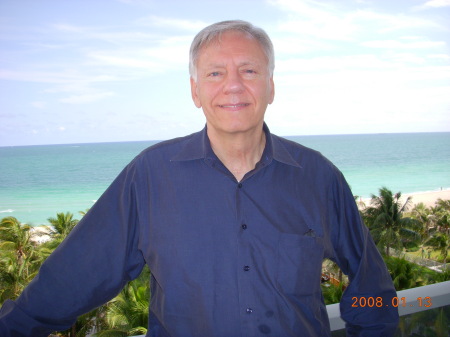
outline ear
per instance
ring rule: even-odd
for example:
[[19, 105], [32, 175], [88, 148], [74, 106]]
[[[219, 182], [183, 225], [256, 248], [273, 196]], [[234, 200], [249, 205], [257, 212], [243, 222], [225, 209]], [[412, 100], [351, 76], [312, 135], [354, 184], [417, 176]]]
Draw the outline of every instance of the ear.
[[201, 108], [201, 102], [198, 95], [198, 86], [196, 81], [191, 77], [190, 78], [191, 92], [192, 98], [196, 107], [199, 108]]
[[275, 90], [273, 78], [272, 76], [270, 79], [270, 93], [269, 102], [267, 103], [271, 104], [273, 103], [275, 94]]

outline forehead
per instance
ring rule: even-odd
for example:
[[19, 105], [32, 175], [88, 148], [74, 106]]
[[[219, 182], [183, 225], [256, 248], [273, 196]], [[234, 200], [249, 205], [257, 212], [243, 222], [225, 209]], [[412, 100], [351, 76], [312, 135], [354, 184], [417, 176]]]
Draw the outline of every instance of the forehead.
[[198, 60], [210, 60], [216, 58], [220, 60], [220, 58], [233, 57], [247, 58], [249, 60], [268, 63], [268, 59], [260, 42], [249, 34], [244, 32], [234, 31], [229, 31], [221, 34], [200, 48], [198, 55]]

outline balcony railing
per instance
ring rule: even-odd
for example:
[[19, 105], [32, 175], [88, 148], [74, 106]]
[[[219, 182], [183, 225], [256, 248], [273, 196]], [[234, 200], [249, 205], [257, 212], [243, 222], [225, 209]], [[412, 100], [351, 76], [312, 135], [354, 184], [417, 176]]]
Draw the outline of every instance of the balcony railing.
[[[395, 305], [398, 304], [398, 308], [401, 321], [398, 334], [395, 336], [405, 336], [403, 329], [416, 330], [420, 332], [417, 336], [421, 335], [420, 330], [436, 323], [436, 319], [430, 321], [430, 317], [439, 317], [440, 313], [435, 311], [439, 309], [444, 310], [443, 317], [449, 317], [448, 313], [450, 310], [450, 281], [414, 288], [397, 292], [397, 296], [398, 300]], [[345, 336], [345, 323], [340, 317], [339, 303], [330, 305], [326, 305], [333, 337]], [[422, 323], [419, 316], [419, 322], [423, 326], [418, 325], [417, 319], [413, 319], [411, 315], [416, 315], [425, 311], [429, 311], [430, 315], [423, 316]], [[415, 323], [415, 327], [409, 324], [412, 319]], [[134, 337], [145, 337], [143, 335]], [[434, 314], [430, 314], [433, 310]]]
[[[399, 314], [401, 318], [398, 335], [403, 337], [405, 328], [413, 333], [416, 329], [419, 335], [424, 335], [420, 333], [421, 329], [434, 329], [441, 314], [443, 318], [449, 317], [450, 305], [450, 281], [440, 283], [409, 289], [397, 292], [398, 301], [394, 304], [398, 305]], [[326, 306], [329, 317], [331, 329], [334, 337], [345, 336], [344, 330], [345, 326], [345, 322], [340, 318], [339, 303]], [[444, 319], [442, 324], [447, 324]], [[412, 326], [411, 321], [414, 321], [414, 326]], [[427, 314], [419, 314], [427, 311]], [[448, 330], [448, 326], [442, 328]]]

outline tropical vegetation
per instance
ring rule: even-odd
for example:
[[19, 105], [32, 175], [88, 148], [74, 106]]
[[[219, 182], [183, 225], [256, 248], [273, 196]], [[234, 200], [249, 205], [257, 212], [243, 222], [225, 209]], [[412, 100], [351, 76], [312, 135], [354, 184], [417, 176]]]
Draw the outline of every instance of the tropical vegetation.
[[[55, 217], [47, 218], [49, 226], [42, 226], [37, 230], [27, 224], [23, 224], [14, 217], [4, 217], [0, 223], [0, 304], [9, 299], [16, 299], [27, 285], [36, 275], [41, 265], [51, 253], [70, 233], [80, 220], [75, 219], [72, 213], [57, 213]], [[79, 317], [72, 327], [65, 331], [53, 332], [57, 336], [79, 337], [96, 332], [98, 337], [109, 337], [138, 335], [147, 333], [148, 319], [148, 311], [150, 296], [149, 286], [150, 272], [146, 267], [137, 279], [128, 283], [117, 297], [104, 305], [86, 314]], [[41, 240], [42, 236], [46, 236], [48, 240]], [[81, 216], [87, 212], [80, 212]]]
[[[394, 193], [385, 187], [381, 187], [377, 196], [372, 194], [369, 205], [359, 203], [361, 216], [368, 227], [385, 261], [397, 290], [405, 289], [450, 280], [450, 271], [446, 266], [448, 259], [450, 228], [450, 200], [438, 200], [433, 208], [420, 204], [412, 206], [410, 198], [403, 198], [400, 192]], [[38, 271], [40, 266], [51, 253], [69, 234], [79, 221], [70, 213], [57, 213], [55, 217], [48, 218], [48, 225], [37, 230], [13, 217], [4, 217], [0, 223], [0, 304], [9, 299], [16, 299]], [[77, 322], [68, 330], [53, 333], [59, 336], [84, 336], [95, 333], [99, 337], [131, 336], [145, 334], [148, 326], [148, 310], [150, 298], [150, 272], [147, 267], [137, 279], [127, 284], [119, 295], [104, 305], [78, 318]], [[324, 264], [323, 293], [327, 304], [339, 302], [348, 282], [346, 277], [334, 263], [327, 260]], [[429, 310], [421, 314], [426, 318], [434, 316], [435, 325], [418, 328], [413, 318], [405, 317], [401, 323], [402, 331], [423, 331], [432, 336], [439, 336], [448, 332], [448, 308], [440, 310]], [[426, 262], [434, 264], [441, 263], [441, 272], [433, 271], [426, 267]], [[87, 212], [79, 212], [82, 217]], [[47, 240], [43, 240], [42, 234], [46, 236]]]
[[404, 216], [411, 204], [411, 197], [406, 198], [406, 201], [401, 200], [402, 194], [398, 192], [394, 194], [386, 187], [382, 187], [379, 191], [379, 196], [372, 195], [371, 199], [370, 206], [363, 210], [363, 214], [366, 224], [369, 226], [372, 236], [380, 249], [384, 248], [386, 256], [389, 256], [391, 248], [401, 250], [405, 242], [416, 241], [420, 236], [419, 232], [423, 225], [415, 218]]

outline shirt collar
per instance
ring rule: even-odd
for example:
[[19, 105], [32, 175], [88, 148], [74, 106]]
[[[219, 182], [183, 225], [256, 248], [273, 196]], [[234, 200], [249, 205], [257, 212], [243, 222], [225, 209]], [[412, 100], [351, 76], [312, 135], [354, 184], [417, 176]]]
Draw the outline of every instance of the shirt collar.
[[208, 157], [207, 153], [208, 154], [213, 153], [206, 130], [206, 125], [204, 129], [187, 137], [187, 142], [183, 145], [181, 149], [176, 155], [171, 158], [171, 161], [187, 161], [191, 160], [204, 159]]
[[[212, 149], [207, 133], [207, 127], [205, 126], [201, 131], [196, 133], [191, 136], [182, 148], [171, 160], [174, 161], [185, 161], [201, 159], [211, 161], [218, 160]], [[271, 133], [265, 122], [263, 127], [266, 137], [266, 145], [260, 162], [268, 165], [273, 160], [289, 165], [301, 168], [301, 166], [295, 161], [282, 142], [281, 138]]]

